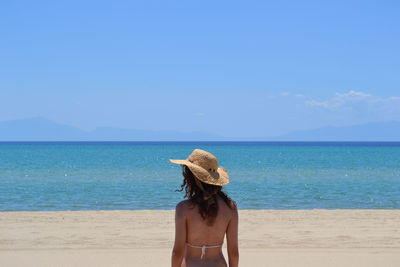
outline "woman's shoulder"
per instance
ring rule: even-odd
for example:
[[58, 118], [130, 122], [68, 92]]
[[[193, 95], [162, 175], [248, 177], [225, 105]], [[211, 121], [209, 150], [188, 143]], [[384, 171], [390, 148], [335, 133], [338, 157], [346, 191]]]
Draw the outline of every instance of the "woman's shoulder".
[[237, 205], [235, 201], [229, 198], [230, 199], [224, 199], [223, 197], [219, 196], [218, 197], [218, 202], [224, 205], [225, 205], [232, 210], [237, 210]]
[[187, 199], [182, 201], [181, 201], [177, 204], [175, 209], [177, 210], [175, 211], [184, 211], [188, 209], [190, 204], [191, 204], [191, 201]]

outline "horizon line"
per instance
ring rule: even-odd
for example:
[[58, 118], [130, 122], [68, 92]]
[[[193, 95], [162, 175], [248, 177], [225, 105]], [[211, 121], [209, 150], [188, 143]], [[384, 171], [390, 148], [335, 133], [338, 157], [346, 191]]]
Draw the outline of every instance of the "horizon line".
[[179, 143], [192, 143], [196, 142], [205, 143], [400, 143], [400, 140], [395, 140], [391, 141], [385, 140], [0, 140], [0, 143]]

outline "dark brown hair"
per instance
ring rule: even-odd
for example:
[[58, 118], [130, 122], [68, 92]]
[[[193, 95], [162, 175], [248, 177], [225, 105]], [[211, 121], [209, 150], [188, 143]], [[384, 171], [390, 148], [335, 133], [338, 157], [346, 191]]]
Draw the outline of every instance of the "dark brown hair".
[[198, 206], [201, 217], [206, 220], [208, 225], [212, 225], [218, 213], [218, 204], [217, 197], [220, 196], [229, 208], [233, 209], [236, 207], [236, 203], [224, 192], [222, 190], [222, 186], [213, 185], [204, 183], [199, 180], [196, 181], [201, 184], [204, 190], [198, 186], [195, 179], [197, 179], [188, 167], [182, 164], [182, 174], [184, 178], [180, 190], [175, 190], [182, 192], [184, 189], [185, 193], [184, 197], [189, 199], [192, 203], [193, 207]]

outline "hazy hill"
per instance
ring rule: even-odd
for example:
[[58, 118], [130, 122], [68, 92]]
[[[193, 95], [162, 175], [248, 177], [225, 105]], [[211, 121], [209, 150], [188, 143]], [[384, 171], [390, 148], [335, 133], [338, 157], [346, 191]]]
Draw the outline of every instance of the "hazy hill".
[[294, 131], [271, 139], [271, 140], [290, 141], [400, 141], [400, 122], [394, 121], [387, 122], [380, 122], [338, 127], [325, 127], [309, 130]]
[[200, 140], [222, 140], [225, 138], [215, 134], [204, 132], [190, 132], [168, 131], [156, 131], [132, 129], [127, 129], [108, 127], [99, 127], [92, 131], [87, 131], [74, 127], [54, 122], [50, 120], [40, 117], [23, 119], [0, 122], [0, 141], [166, 141], [177, 140], [181, 141]]
[[47, 119], [39, 117], [24, 119], [6, 121], [0, 122], [0, 141], [40, 141], [67, 140], [78, 140], [83, 139], [87, 137], [87, 133], [81, 129], [66, 125], [57, 123]]

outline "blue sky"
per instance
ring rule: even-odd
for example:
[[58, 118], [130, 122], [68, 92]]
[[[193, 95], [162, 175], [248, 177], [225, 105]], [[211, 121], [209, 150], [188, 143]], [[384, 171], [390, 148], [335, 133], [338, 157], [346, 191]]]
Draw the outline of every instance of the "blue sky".
[[106, 126], [157, 130], [206, 131], [234, 137], [271, 136], [299, 129], [307, 129], [330, 125], [349, 125], [377, 121], [400, 120], [400, 5], [397, 1], [235, 1], [9, 1], [0, 3], [0, 121], [39, 116], [85, 129]]

